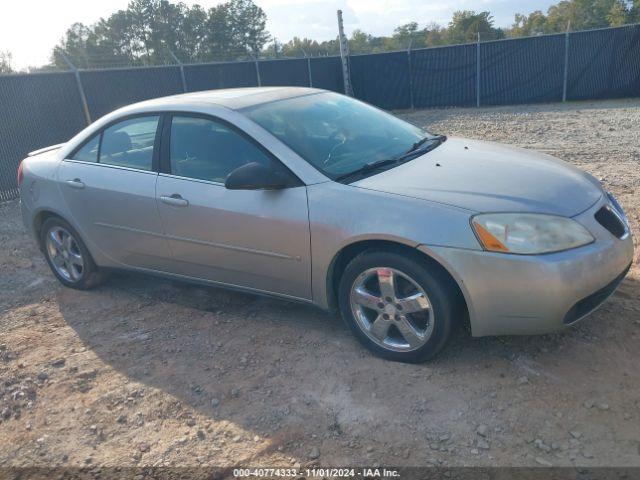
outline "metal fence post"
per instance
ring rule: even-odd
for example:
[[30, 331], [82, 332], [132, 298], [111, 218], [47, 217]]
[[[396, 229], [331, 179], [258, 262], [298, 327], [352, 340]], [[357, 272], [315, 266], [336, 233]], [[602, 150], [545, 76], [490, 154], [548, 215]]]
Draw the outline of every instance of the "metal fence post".
[[76, 67], [63, 52], [59, 52], [59, 53], [64, 61], [73, 72], [76, 80], [76, 83], [81, 101], [85, 118], [87, 125], [89, 125], [92, 123], [87, 101], [83, 87], [79, 71]]
[[410, 102], [410, 107], [412, 110], [415, 108], [414, 101], [413, 87], [412, 66], [411, 52], [413, 37], [411, 37], [409, 43], [407, 51], [408, 65], [408, 78]]
[[344, 31], [342, 15], [342, 11], [338, 9], [337, 14], [338, 19], [339, 41], [340, 53], [342, 64], [343, 75], [344, 91], [346, 95], [353, 96], [348, 59], [349, 55], [349, 49], [347, 40], [344, 34]]
[[258, 58], [253, 54], [250, 54], [254, 60], [254, 64], [256, 76], [257, 86], [259, 87], [263, 86], [261, 84], [261, 80], [259, 64]]
[[568, 74], [569, 49], [569, 47], [570, 24], [568, 22], [567, 29], [565, 35], [565, 45], [564, 66], [563, 87], [562, 102], [567, 102]]
[[183, 64], [171, 50], [169, 50], [169, 52], [175, 62], [179, 65], [183, 90], [184, 93], [188, 92], [187, 91], [187, 87]]
[[308, 56], [306, 51], [301, 47], [300, 48], [304, 56], [307, 61], [307, 67], [308, 79], [309, 87], [313, 86], [312, 80], [311, 65], [310, 57]]
[[480, 31], [477, 34], [477, 41], [476, 64], [477, 62], [476, 69], [476, 106], [480, 108], [481, 100], [480, 88], [481, 86], [480, 78], [481, 72], [481, 65], [480, 42]]

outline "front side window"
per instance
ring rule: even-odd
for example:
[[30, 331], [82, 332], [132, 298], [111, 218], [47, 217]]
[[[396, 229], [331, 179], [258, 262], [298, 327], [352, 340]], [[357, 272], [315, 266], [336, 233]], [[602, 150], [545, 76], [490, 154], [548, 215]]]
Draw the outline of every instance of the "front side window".
[[100, 138], [100, 134], [98, 134], [84, 144], [70, 159], [88, 162], [97, 162], [99, 144]]
[[198, 117], [180, 116], [172, 116], [170, 135], [170, 163], [171, 173], [178, 176], [202, 180], [224, 183], [228, 175], [237, 168], [248, 163], [255, 162], [270, 166], [272, 162], [271, 158], [257, 146], [242, 135], [224, 124], [208, 119]]
[[159, 116], [146, 116], [133, 118], [114, 124], [103, 131], [100, 149], [99, 163], [132, 168], [142, 170], [152, 170], [153, 150]]
[[356, 100], [342, 95], [328, 92], [291, 98], [249, 107], [242, 112], [275, 136], [328, 177], [335, 179], [372, 163], [394, 158], [408, 151], [418, 142], [437, 137], [394, 116]]

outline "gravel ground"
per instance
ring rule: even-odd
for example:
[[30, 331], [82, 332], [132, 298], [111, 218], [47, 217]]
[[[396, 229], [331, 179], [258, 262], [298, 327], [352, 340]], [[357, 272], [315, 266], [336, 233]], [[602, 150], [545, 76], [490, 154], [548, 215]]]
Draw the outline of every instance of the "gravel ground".
[[[96, 291], [80, 292], [59, 287], [20, 222], [17, 202], [0, 203], [0, 466], [169, 466], [422, 465], [461, 466], [640, 466], [640, 279], [637, 254], [634, 266], [616, 294], [596, 314], [564, 333], [534, 337], [472, 338], [460, 331], [436, 360], [424, 365], [403, 365], [374, 358], [357, 344], [339, 320], [313, 308], [260, 297], [133, 275], [116, 275]], [[523, 107], [433, 110], [400, 114], [409, 120], [437, 132], [505, 142], [550, 153], [593, 173], [617, 195], [630, 217], [636, 239], [640, 233], [640, 100]]]

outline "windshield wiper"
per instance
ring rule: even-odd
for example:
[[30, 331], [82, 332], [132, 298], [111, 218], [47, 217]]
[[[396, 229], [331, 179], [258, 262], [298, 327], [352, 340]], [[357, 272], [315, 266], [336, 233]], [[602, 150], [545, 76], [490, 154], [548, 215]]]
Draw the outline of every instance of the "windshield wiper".
[[[342, 181], [353, 176], [369, 173], [391, 165], [397, 165], [413, 157], [421, 155], [435, 148], [445, 141], [447, 137], [444, 134], [432, 137], [426, 137], [414, 143], [411, 148], [402, 154], [392, 158], [369, 163], [351, 172], [339, 176], [334, 179], [337, 181]], [[427, 145], [423, 147], [428, 142], [432, 142]]]
[[355, 170], [339, 176], [334, 180], [341, 181], [352, 176], [360, 174], [364, 174], [375, 171], [386, 166], [396, 164], [398, 159], [393, 158], [391, 159], [387, 159], [374, 162], [368, 163], [362, 166]]
[[411, 148], [406, 151], [405, 154], [412, 153], [419, 150], [421, 146], [430, 141], [436, 142], [436, 147], [442, 143], [447, 139], [446, 135], [436, 135], [431, 137], [425, 137], [418, 141], [413, 144]]

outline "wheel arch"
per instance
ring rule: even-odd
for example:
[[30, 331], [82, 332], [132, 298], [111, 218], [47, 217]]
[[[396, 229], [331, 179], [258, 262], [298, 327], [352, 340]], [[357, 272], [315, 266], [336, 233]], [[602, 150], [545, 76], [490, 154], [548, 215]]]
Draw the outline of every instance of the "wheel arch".
[[453, 290], [461, 308], [460, 314], [465, 324], [469, 324], [469, 310], [466, 297], [458, 282], [445, 266], [433, 257], [413, 246], [393, 240], [369, 239], [356, 241], [345, 246], [335, 255], [328, 269], [326, 282], [327, 299], [329, 307], [332, 311], [337, 310], [338, 289], [341, 276], [349, 262], [358, 255], [368, 250], [380, 250], [388, 252], [393, 252], [413, 257], [428, 269], [437, 271]]
[[46, 220], [52, 217], [57, 217], [69, 223], [67, 219], [62, 215], [58, 212], [50, 209], [42, 209], [36, 213], [33, 217], [32, 222], [32, 227], [37, 243], [41, 250], [45, 247], [42, 245], [41, 236], [41, 231], [42, 227]]
[[55, 217], [59, 218], [71, 226], [82, 241], [91, 256], [93, 262], [97, 264], [96, 259], [96, 252], [97, 248], [92, 244], [88, 240], [80, 228], [75, 223], [71, 221], [62, 213], [54, 209], [48, 208], [42, 208], [33, 215], [32, 226], [36, 241], [40, 249], [44, 252], [44, 245], [42, 244], [41, 233], [42, 227], [49, 218]]

